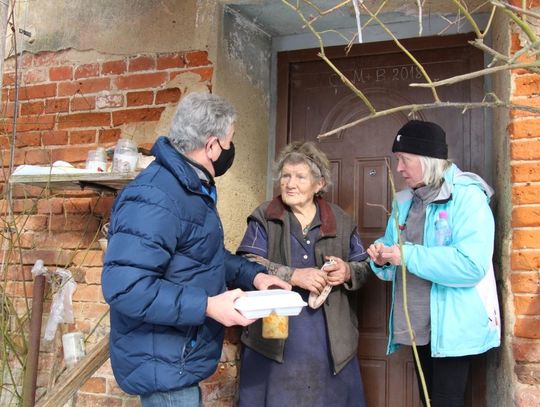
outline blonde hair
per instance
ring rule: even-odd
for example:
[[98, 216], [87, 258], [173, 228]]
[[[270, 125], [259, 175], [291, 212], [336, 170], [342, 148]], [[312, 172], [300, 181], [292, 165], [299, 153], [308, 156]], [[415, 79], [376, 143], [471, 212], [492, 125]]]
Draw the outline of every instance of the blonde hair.
[[308, 166], [314, 179], [318, 180], [322, 178], [325, 181], [323, 186], [317, 195], [321, 195], [326, 192], [331, 184], [330, 163], [326, 155], [312, 142], [293, 142], [284, 147], [280, 153], [276, 162], [274, 170], [274, 180], [276, 181], [280, 179], [282, 170], [285, 164], [297, 164], [304, 163]]
[[425, 156], [417, 156], [419, 157], [423, 173], [423, 179], [422, 181], [425, 185], [438, 186], [442, 184], [445, 171], [450, 167], [451, 163], [449, 160]]

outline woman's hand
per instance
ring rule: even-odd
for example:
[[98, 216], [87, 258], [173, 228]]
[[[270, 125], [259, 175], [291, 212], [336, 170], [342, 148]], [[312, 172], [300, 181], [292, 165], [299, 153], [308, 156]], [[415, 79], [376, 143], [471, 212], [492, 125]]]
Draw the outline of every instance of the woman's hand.
[[387, 263], [398, 266], [401, 265], [401, 254], [400, 249], [398, 245], [387, 247], [381, 243], [377, 243], [369, 246], [367, 252], [373, 262], [379, 266], [383, 266]]
[[316, 268], [296, 268], [293, 273], [291, 279], [291, 283], [293, 286], [297, 286], [319, 295], [327, 283], [327, 277], [328, 277], [326, 272]]
[[349, 264], [340, 258], [332, 256], [326, 256], [326, 259], [330, 261], [332, 260], [336, 263], [332, 264], [329, 264], [323, 267], [323, 271], [327, 273], [327, 281], [329, 285], [334, 286], [340, 285], [351, 280], [351, 272]]

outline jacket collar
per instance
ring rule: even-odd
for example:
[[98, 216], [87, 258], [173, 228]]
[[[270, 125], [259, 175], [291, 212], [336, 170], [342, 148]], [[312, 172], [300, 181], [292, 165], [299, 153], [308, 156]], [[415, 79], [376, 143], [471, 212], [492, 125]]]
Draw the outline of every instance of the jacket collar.
[[[327, 201], [320, 197], [315, 197], [315, 202], [319, 209], [321, 224], [320, 233], [321, 231], [321, 237], [329, 237], [336, 236], [337, 232], [336, 219], [331, 207]], [[285, 221], [286, 213], [290, 209], [282, 200], [280, 194], [271, 200], [264, 213], [265, 218], [268, 220], [277, 220], [283, 223]]]
[[173, 146], [167, 137], [161, 136], [156, 141], [150, 152], [155, 156], [157, 162], [173, 174], [185, 187], [194, 192], [201, 192], [201, 186], [205, 186], [207, 190], [212, 190], [215, 188], [213, 179], [206, 169], [181, 153]]

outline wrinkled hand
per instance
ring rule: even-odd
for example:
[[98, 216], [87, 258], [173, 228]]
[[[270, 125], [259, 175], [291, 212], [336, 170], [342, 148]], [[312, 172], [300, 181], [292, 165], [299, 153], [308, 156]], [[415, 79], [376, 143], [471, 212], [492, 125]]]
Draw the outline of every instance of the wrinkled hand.
[[318, 295], [319, 295], [327, 283], [327, 272], [316, 268], [298, 268], [294, 270], [291, 279], [291, 284], [305, 289]]
[[253, 281], [253, 285], [259, 290], [265, 290], [271, 288], [281, 288], [287, 290], [292, 290], [292, 285], [284, 281], [278, 277], [273, 275], [269, 275], [265, 273], [258, 273], [255, 277]]
[[327, 283], [332, 286], [340, 285], [351, 280], [351, 274], [350, 265], [344, 261], [340, 258], [332, 256], [326, 256], [326, 260], [333, 260], [336, 264], [330, 264], [323, 267], [323, 271], [327, 273]]
[[230, 290], [216, 296], [208, 297], [206, 315], [227, 327], [237, 325], [246, 326], [256, 321], [254, 319], [248, 319], [246, 318], [234, 308], [234, 301], [238, 298], [245, 295], [243, 291], [239, 289]]
[[401, 253], [398, 245], [388, 247], [381, 243], [377, 243], [369, 246], [367, 252], [373, 262], [379, 266], [383, 266], [387, 263], [398, 266], [401, 265]]

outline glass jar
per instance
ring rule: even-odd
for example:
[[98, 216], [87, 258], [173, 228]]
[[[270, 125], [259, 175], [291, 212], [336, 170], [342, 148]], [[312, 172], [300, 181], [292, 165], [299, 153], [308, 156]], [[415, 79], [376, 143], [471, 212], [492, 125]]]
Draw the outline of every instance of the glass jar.
[[268, 339], [286, 339], [288, 336], [288, 316], [279, 315], [274, 311], [268, 316], [263, 318], [262, 327], [262, 337]]
[[132, 140], [123, 138], [118, 140], [114, 150], [112, 172], [132, 172], [136, 170], [137, 163], [138, 159], [138, 155], [137, 144]]
[[97, 172], [106, 172], [107, 168], [106, 169], [107, 165], [106, 154], [104, 147], [99, 147], [95, 150], [89, 150], [86, 163], [86, 169]]

